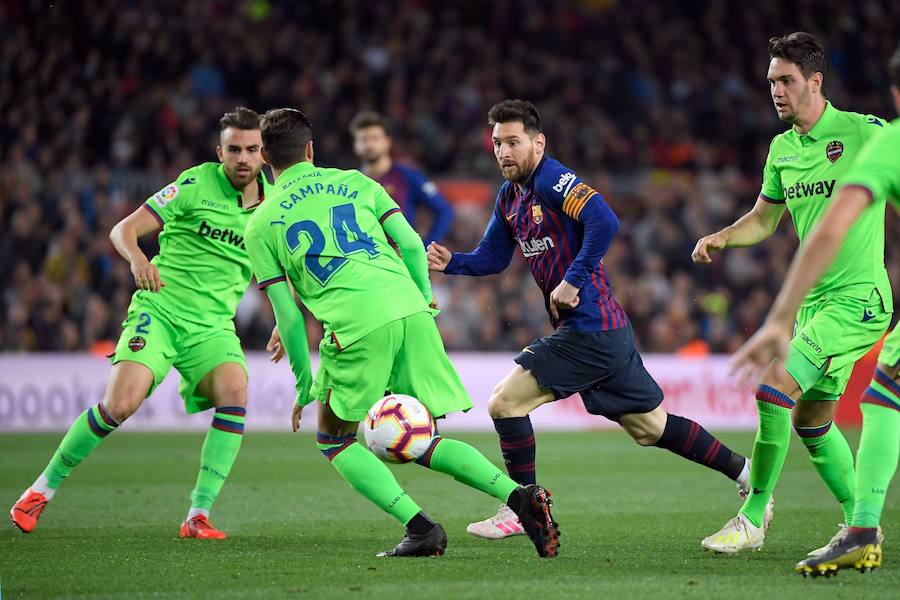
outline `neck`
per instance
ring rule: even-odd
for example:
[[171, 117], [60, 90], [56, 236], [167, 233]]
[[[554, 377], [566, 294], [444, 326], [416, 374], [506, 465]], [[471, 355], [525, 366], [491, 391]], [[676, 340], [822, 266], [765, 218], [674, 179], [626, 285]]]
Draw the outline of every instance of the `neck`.
[[378, 179], [390, 170], [392, 166], [392, 160], [388, 154], [384, 154], [373, 162], [365, 165], [364, 172], [370, 177], [374, 179]]
[[821, 96], [817, 96], [817, 99], [811, 104], [809, 112], [805, 115], [799, 117], [793, 126], [794, 130], [799, 134], [804, 135], [810, 131], [822, 116], [826, 107], [826, 100]]
[[296, 165], [305, 162], [312, 164], [312, 160], [304, 160], [299, 162], [298, 162], [283, 168], [279, 169], [272, 166], [273, 177], [276, 181], [287, 169], [291, 168]]
[[240, 190], [241, 194], [243, 208], [249, 208], [256, 205], [260, 202], [258, 177], [255, 178]]

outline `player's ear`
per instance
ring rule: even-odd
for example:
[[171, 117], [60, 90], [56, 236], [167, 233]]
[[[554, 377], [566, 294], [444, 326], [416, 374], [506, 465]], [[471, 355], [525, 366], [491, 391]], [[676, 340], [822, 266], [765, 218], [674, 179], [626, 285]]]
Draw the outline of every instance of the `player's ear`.
[[219, 162], [223, 162], [223, 153], [221, 145], [217, 145], [216, 148], [216, 154], [219, 161]]
[[545, 148], [546, 144], [546, 139], [545, 134], [541, 132], [536, 134], [533, 140], [533, 143], [538, 154], [542, 154]]
[[314, 155], [313, 140], [308, 140], [306, 147], [306, 161], [313, 162]]
[[261, 155], [265, 163], [271, 165], [266, 148], [263, 145], [260, 149]]
[[812, 91], [820, 92], [822, 85], [824, 77], [821, 72], [815, 72], [810, 76], [810, 80], [812, 84]]

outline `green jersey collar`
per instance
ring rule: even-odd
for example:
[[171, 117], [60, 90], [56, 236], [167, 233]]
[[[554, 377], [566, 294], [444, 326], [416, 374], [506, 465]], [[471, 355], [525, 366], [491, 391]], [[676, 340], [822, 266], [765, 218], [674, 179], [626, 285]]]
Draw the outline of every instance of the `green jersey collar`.
[[307, 161], [303, 161], [294, 164], [280, 173], [275, 183], [277, 185], [279, 181], [281, 181], [286, 178], [298, 175], [308, 170], [316, 168], [312, 162]]
[[[826, 101], [825, 109], [819, 119], [805, 136], [806, 137], [813, 141], [816, 141], [822, 137], [827, 135], [830, 128], [833, 123], [836, 116], [839, 111], [832, 106], [830, 102]], [[799, 137], [805, 137], [802, 135], [798, 134]]]

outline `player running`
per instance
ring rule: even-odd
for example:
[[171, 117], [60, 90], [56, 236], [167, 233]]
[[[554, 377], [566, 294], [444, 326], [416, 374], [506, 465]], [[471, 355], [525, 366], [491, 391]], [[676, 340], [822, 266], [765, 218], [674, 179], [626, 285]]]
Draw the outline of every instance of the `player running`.
[[[846, 440], [832, 421], [838, 400], [846, 388], [854, 363], [878, 341], [889, 325], [893, 309], [891, 288], [884, 265], [884, 204], [870, 210], [853, 226], [834, 264], [807, 295], [798, 313], [795, 334], [785, 361], [772, 362], [759, 379], [756, 395], [760, 423], [753, 449], [750, 479], [752, 492], [738, 514], [718, 532], [702, 540], [703, 548], [729, 554], [762, 547], [767, 526], [763, 516], [781, 471], [791, 439], [791, 422], [808, 450], [812, 464], [843, 509], [844, 523], [849, 523], [855, 509], [853, 456]], [[711, 251], [759, 244], [775, 231], [787, 207], [791, 214], [799, 239], [803, 242], [828, 207], [837, 180], [842, 177], [867, 140], [884, 129], [884, 123], [876, 117], [837, 110], [823, 96], [823, 77], [827, 67], [824, 49], [811, 34], [800, 32], [770, 39], [768, 79], [778, 117], [793, 127], [773, 138], [763, 172], [762, 189], [753, 209], [729, 227], [699, 240], [693, 253], [695, 263], [711, 263]], [[828, 544], [808, 554], [816, 557], [832, 550], [848, 532], [843, 523]]]
[[[296, 379], [297, 396], [292, 418], [293, 431], [298, 430], [302, 407], [315, 399], [319, 401], [317, 446], [351, 487], [406, 526], [406, 535], [396, 547], [378, 556], [432, 556], [444, 553], [448, 540], [442, 526], [432, 521], [400, 486], [387, 466], [356, 441], [358, 424], [385, 391], [416, 396], [434, 417], [470, 409], [473, 404], [445, 353], [431, 310], [432, 297], [423, 243], [382, 186], [358, 172], [314, 167], [311, 124], [300, 110], [278, 109], [267, 112], [261, 120], [263, 155], [276, 174], [276, 192], [251, 220], [246, 233], [249, 254], [260, 288], [267, 290], [280, 330], [287, 333], [282, 340]], [[520, 486], [469, 445], [437, 435], [418, 463], [509, 503], [521, 519], [540, 556], [551, 557], [557, 555], [559, 530], [550, 513], [550, 493], [538, 485]], [[326, 331], [320, 346], [320, 368], [312, 383], [304, 320], [295, 303], [287, 280]], [[386, 235], [395, 240], [403, 259], [390, 247]]]
[[[783, 286], [764, 325], [734, 356], [733, 363], [736, 370], [748, 365], [763, 369], [774, 360], [783, 361], [790, 353], [792, 331], [798, 310], [808, 292], [838, 256], [844, 240], [853, 235], [853, 227], [870, 213], [882, 213], [886, 201], [900, 207], [900, 118], [867, 143], [854, 163], [840, 180], [841, 186], [834, 202], [794, 259]], [[897, 467], [900, 441], [900, 330], [896, 329], [885, 340], [874, 376], [861, 402], [863, 426], [856, 464], [855, 506], [846, 535], [824, 553], [800, 561], [794, 569], [801, 574], [828, 575], [840, 569], [855, 568], [864, 571], [882, 566], [882, 550], [878, 527], [888, 487]], [[891, 90], [896, 110], [900, 114], [900, 46], [889, 63], [893, 86]]]
[[362, 172], [381, 184], [402, 210], [408, 222], [415, 225], [417, 209], [424, 206], [431, 213], [432, 224], [425, 238], [426, 243], [433, 241], [440, 241], [446, 236], [453, 219], [453, 209], [434, 183], [428, 180], [424, 174], [410, 166], [394, 162], [390, 155], [392, 141], [388, 129], [387, 121], [378, 113], [371, 111], [363, 111], [356, 115], [351, 122], [349, 129], [354, 141], [354, 152], [363, 163], [361, 167]]
[[[111, 376], [102, 401], [86, 410], [71, 426], [44, 471], [11, 509], [12, 522], [25, 533], [32, 531], [45, 507], [68, 474], [137, 410], [174, 365], [181, 375], [180, 391], [188, 414], [216, 408], [202, 450], [198, 479], [191, 496], [191, 507], [180, 531], [181, 538], [226, 538], [225, 533], [212, 526], [207, 517], [236, 459], [243, 436], [247, 398], [247, 366], [232, 318], [250, 279], [250, 264], [244, 245], [244, 228], [256, 206], [263, 200], [268, 185], [260, 171], [263, 164], [258, 114], [242, 106], [220, 119], [220, 144], [216, 150], [220, 163], [208, 162], [188, 169], [113, 228], [109, 236], [119, 254], [129, 262], [138, 289], [133, 296], [112, 361]], [[159, 254], [149, 261], [136, 240], [161, 228]]]
[[[495, 208], [483, 238], [473, 253], [453, 253], [435, 242], [428, 247], [429, 269], [450, 274], [483, 275], [498, 273], [507, 267], [516, 247], [520, 248], [544, 297], [555, 333], [534, 341], [515, 358], [517, 365], [496, 387], [488, 403], [510, 476], [523, 486], [535, 483], [535, 440], [529, 413], [539, 406], [579, 392], [588, 412], [618, 422], [639, 445], [661, 447], [727, 475], [746, 493], [750, 461], [733, 452], [692, 420], [666, 413], [662, 406], [663, 392], [643, 366], [627, 316], [614, 299], [602, 260], [620, 223], [601, 195], [586, 184], [572, 171], [544, 153], [546, 142], [537, 110], [531, 102], [508, 99], [490, 109], [488, 117], [493, 130], [494, 152], [505, 181], [498, 194]], [[495, 516], [467, 527], [470, 534], [488, 538], [502, 538], [523, 533], [510, 507], [503, 505]]]

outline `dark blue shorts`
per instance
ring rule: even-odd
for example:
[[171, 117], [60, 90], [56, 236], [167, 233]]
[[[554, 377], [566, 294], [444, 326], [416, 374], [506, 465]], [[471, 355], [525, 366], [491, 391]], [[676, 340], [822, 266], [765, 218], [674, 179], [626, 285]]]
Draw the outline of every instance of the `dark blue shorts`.
[[584, 332], [561, 329], [546, 337], [535, 340], [515, 358], [515, 362], [532, 373], [542, 388], [552, 391], [557, 400], [580, 392], [586, 410], [592, 414], [604, 416], [616, 422], [624, 415], [650, 412], [660, 405], [663, 399], [662, 390], [645, 368], [635, 347], [632, 326], [629, 324], [622, 328], [610, 331]]

